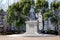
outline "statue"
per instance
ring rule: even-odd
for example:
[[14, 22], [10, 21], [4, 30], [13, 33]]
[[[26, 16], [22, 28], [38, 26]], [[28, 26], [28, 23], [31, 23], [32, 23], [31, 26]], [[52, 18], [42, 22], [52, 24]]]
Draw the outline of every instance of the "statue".
[[36, 20], [36, 15], [35, 17], [34, 8], [35, 10], [34, 6], [31, 6], [30, 13], [29, 20]]

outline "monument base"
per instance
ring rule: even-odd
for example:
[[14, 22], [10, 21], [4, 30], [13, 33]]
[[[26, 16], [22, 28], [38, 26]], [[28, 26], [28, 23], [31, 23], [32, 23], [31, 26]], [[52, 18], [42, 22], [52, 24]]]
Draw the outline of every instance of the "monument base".
[[27, 34], [23, 33], [25, 34], [19, 34], [9, 35], [6, 36], [10, 37], [53, 37], [57, 35], [45, 34]]
[[37, 21], [33, 20], [29, 20], [31, 21], [26, 21], [26, 31], [25, 35], [30, 36], [34, 36], [39, 35], [37, 31]]
[[42, 35], [37, 33], [33, 34], [30, 34], [24, 33], [23, 36], [40, 36]]

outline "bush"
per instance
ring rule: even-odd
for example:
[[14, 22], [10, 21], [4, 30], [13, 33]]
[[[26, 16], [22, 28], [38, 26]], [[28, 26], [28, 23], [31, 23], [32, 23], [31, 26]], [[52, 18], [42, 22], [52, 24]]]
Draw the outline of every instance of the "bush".
[[46, 34], [51, 34], [58, 35], [58, 32], [53, 30], [49, 30], [43, 31], [41, 29], [41, 33]]
[[48, 29], [47, 34], [53, 34], [58, 35], [58, 32], [53, 30], [49, 30]]

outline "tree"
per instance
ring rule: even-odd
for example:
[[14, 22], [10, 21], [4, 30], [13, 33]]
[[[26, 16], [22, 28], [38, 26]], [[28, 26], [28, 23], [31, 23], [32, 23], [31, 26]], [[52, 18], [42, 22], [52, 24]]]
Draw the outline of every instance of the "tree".
[[4, 9], [0, 8], [0, 15], [2, 15], [3, 10]]
[[45, 0], [37, 0], [36, 3], [36, 7], [35, 12], [38, 13], [40, 12], [41, 9], [42, 18], [43, 26], [43, 32], [44, 30], [44, 20], [43, 13], [47, 11], [46, 9], [48, 9], [48, 2]]
[[47, 28], [49, 31], [49, 20], [53, 15], [51, 11], [47, 11], [49, 12], [45, 12], [43, 15], [45, 20], [47, 20]]
[[51, 17], [51, 19], [50, 19], [52, 24], [55, 26], [55, 31], [59, 30], [58, 29], [58, 21], [59, 17], [57, 15], [53, 15], [55, 16]]
[[58, 29], [58, 22], [59, 16], [58, 18], [58, 13], [60, 5], [60, 2], [52, 2], [51, 5], [51, 9], [53, 13], [53, 17], [51, 19], [51, 24], [52, 22], [55, 27], [55, 31], [59, 30]]
[[57, 2], [52, 2], [51, 5], [51, 9], [54, 10], [58, 9], [59, 7], [59, 3]]
[[[3, 22], [4, 22], [3, 25], [4, 23], [3, 29], [0, 30], [3, 30], [4, 33], [6, 33], [6, 27], [5, 22], [6, 24], [5, 20], [3, 20], [3, 17], [5, 19], [3, 15], [4, 15], [5, 12], [1, 7], [0, 12], [0, 18], [2, 18]], [[1, 20], [1, 19], [0, 19], [0, 20]]]
[[10, 26], [13, 24], [11, 23], [13, 23], [15, 27], [19, 27], [25, 24], [26, 18], [29, 17], [29, 12], [32, 4], [33, 6], [34, 4], [34, 0], [21, 0], [19, 4], [19, 2], [13, 4], [8, 7], [8, 12], [7, 21]]

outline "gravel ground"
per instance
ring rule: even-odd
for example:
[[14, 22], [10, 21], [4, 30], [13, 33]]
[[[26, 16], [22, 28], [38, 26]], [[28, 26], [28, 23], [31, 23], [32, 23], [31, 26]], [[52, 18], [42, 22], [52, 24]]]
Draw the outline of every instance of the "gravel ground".
[[60, 37], [59, 36], [55, 36], [51, 37], [53, 36], [47, 37], [21, 37], [19, 36], [11, 37], [4, 35], [6, 36], [0, 36], [0, 40], [60, 40]]

